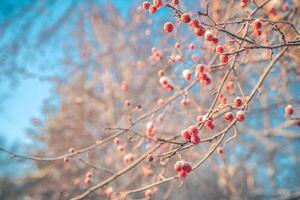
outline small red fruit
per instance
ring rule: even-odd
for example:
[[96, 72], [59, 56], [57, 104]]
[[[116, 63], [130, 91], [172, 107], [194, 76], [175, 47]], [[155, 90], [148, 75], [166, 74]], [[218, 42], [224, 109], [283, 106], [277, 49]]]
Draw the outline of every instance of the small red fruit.
[[200, 143], [200, 139], [198, 135], [191, 135], [191, 140], [190, 138], [191, 143], [195, 144], [199, 144]]
[[183, 15], [182, 13], [181, 20], [185, 23], [189, 23], [191, 20], [191, 18], [189, 14], [188, 13], [184, 13]]
[[188, 173], [192, 171], [192, 167], [191, 166], [188, 162], [184, 162], [182, 169], [183, 170]]
[[245, 115], [244, 111], [240, 110], [236, 113], [236, 119], [239, 121], [244, 121], [245, 119]]
[[188, 69], [184, 69], [186, 70], [183, 70], [182, 74], [185, 80], [190, 80], [192, 76], [192, 71]]
[[181, 180], [184, 180], [186, 178], [187, 174], [186, 172], [182, 170], [182, 171], [179, 172], [178, 175]]
[[157, 7], [153, 5], [152, 4], [149, 8], [149, 12], [152, 14], [156, 13], [157, 9]]
[[200, 36], [200, 37], [204, 35], [206, 31], [205, 28], [200, 25], [194, 29], [194, 31], [195, 35]]
[[224, 117], [227, 122], [231, 122], [232, 121], [234, 117], [232, 113], [231, 112], [227, 112]]
[[257, 19], [252, 22], [252, 26], [254, 30], [258, 30], [261, 29], [262, 25], [261, 21], [258, 19]]
[[189, 141], [191, 137], [191, 135], [188, 130], [183, 130], [181, 133], [182, 138], [187, 141]]
[[222, 155], [223, 153], [223, 149], [220, 147], [218, 147], [217, 150], [216, 150], [219, 155]]
[[233, 101], [233, 105], [236, 107], [240, 107], [243, 103], [243, 102], [242, 98], [238, 97], [236, 97]]
[[216, 47], [216, 51], [218, 54], [222, 54], [224, 51], [224, 50], [223, 46], [219, 45]]
[[174, 166], [174, 169], [178, 172], [182, 171], [183, 166], [183, 162], [181, 161], [177, 161]]
[[144, 1], [143, 4], [143, 8], [146, 10], [148, 10], [151, 5], [149, 1]]
[[164, 24], [164, 28], [165, 32], [169, 33], [173, 31], [174, 26], [171, 22], [167, 22]]
[[219, 59], [220, 57], [220, 62], [223, 64], [227, 63], [229, 59], [230, 58], [226, 55], [220, 55]]
[[285, 114], [288, 115], [292, 115], [294, 113], [294, 109], [293, 109], [292, 105], [287, 105], [285, 108]]

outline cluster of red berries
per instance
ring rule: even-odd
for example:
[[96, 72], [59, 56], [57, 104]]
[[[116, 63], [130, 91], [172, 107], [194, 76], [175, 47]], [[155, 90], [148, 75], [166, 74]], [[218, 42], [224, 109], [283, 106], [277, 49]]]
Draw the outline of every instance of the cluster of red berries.
[[158, 49], [154, 47], [154, 48], [151, 49], [152, 54], [152, 58], [157, 61], [162, 61], [163, 60], [163, 56], [162, 52], [158, 50]]
[[134, 157], [132, 153], [130, 153], [126, 154], [123, 158], [123, 161], [125, 164], [129, 164], [133, 162], [134, 161]]
[[196, 79], [200, 81], [201, 84], [209, 85], [211, 82], [211, 78], [208, 73], [209, 72], [209, 68], [204, 66], [205, 65], [200, 64], [198, 66], [197, 64], [195, 71], [195, 75]]
[[192, 167], [191, 164], [185, 161], [177, 161], [174, 166], [174, 168], [178, 173], [179, 178], [182, 180], [184, 180], [186, 178], [187, 174], [191, 172], [192, 171]]
[[157, 10], [163, 6], [163, 0], [153, 0], [153, 4], [152, 4], [148, 1], [143, 2], [143, 7], [144, 9], [149, 11], [149, 13], [153, 14], [157, 12]]
[[197, 118], [198, 123], [204, 123], [202, 122], [206, 123], [204, 125], [208, 128], [212, 130], [212, 128], [213, 130], [215, 126], [213, 122], [213, 118], [211, 117], [206, 118], [208, 117], [206, 116], [199, 115]]
[[91, 172], [87, 172], [84, 182], [88, 185], [92, 184], [91, 183], [92, 173]]
[[262, 24], [260, 20], [259, 19], [255, 19], [252, 23], [252, 26], [254, 31], [254, 35], [259, 36], [260, 36], [262, 32], [261, 33]]
[[197, 127], [198, 126], [191, 125], [193, 126], [188, 127], [188, 129], [183, 130], [181, 133], [182, 138], [185, 140], [190, 142], [194, 144], [199, 144], [200, 142], [199, 131]]

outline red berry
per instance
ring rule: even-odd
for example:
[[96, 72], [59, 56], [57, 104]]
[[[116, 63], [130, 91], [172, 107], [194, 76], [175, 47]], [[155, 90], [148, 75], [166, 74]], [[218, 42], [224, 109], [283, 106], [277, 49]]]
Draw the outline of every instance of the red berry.
[[294, 113], [294, 109], [293, 109], [292, 105], [287, 105], [285, 108], [285, 114], [288, 115], [292, 115]]
[[205, 28], [200, 25], [194, 29], [194, 31], [195, 35], [200, 36], [200, 37], [204, 35], [206, 31]]
[[240, 110], [236, 113], [236, 119], [239, 121], [244, 121], [245, 119], [245, 115], [244, 111]]
[[117, 136], [114, 140], [114, 144], [120, 144], [120, 140]]
[[231, 112], [227, 112], [224, 117], [227, 122], [231, 122], [232, 121], [234, 117], [232, 113]]
[[74, 148], [70, 148], [69, 151], [70, 155], [71, 154], [75, 152], [75, 149]]
[[182, 136], [184, 140], [189, 141], [191, 137], [191, 135], [188, 130], [184, 130], [181, 132], [181, 136]]
[[243, 103], [243, 102], [242, 98], [238, 97], [236, 97], [233, 101], [233, 105], [236, 107], [240, 107]]
[[184, 69], [186, 70], [183, 70], [182, 74], [185, 80], [190, 80], [192, 76], [192, 71], [188, 69]]
[[206, 31], [205, 34], [205, 40], [207, 41], [211, 41], [215, 38], [214, 37], [211, 31]]
[[85, 182], [87, 185], [91, 184], [91, 178], [87, 177], [86, 179], [85, 177]]
[[220, 45], [216, 47], [216, 51], [218, 54], [222, 54], [224, 52], [224, 48]]
[[152, 162], [154, 158], [151, 154], [148, 154], [147, 156], [147, 160], [150, 162]]
[[191, 140], [190, 138], [191, 143], [195, 144], [199, 144], [200, 143], [200, 139], [198, 135], [191, 135]]
[[183, 15], [182, 13], [181, 20], [185, 23], [189, 23], [191, 20], [191, 18], [189, 14], [188, 13], [184, 13]]
[[196, 128], [198, 127], [193, 125], [189, 127], [188, 128], [188, 132], [192, 135], [197, 135], [199, 132], [198, 128]]
[[254, 30], [258, 30], [261, 29], [262, 25], [261, 21], [258, 19], [257, 19], [252, 22], [252, 26]]
[[230, 58], [226, 55], [220, 55], [219, 59], [220, 57], [220, 62], [223, 64], [227, 63], [229, 59]]
[[197, 121], [200, 123], [202, 123], [203, 117], [204, 116], [200, 115], [197, 117]]
[[184, 180], [186, 178], [187, 174], [186, 172], [182, 170], [182, 171], [179, 172], [178, 175], [181, 180]]
[[188, 162], [184, 162], [182, 169], [183, 170], [188, 173], [192, 171], [192, 167], [191, 166]]
[[183, 162], [181, 161], [177, 161], [174, 166], [174, 169], [178, 172], [182, 171], [183, 166]]
[[68, 163], [69, 162], [69, 158], [67, 157], [66, 157], [63, 159], [65, 163]]
[[169, 33], [173, 31], [174, 26], [171, 22], [167, 22], [164, 24], [164, 28], [165, 32]]
[[158, 8], [162, 7], [163, 5], [163, 0], [153, 0], [153, 5], [157, 7]]
[[200, 22], [196, 19], [192, 19], [191, 22], [191, 26], [195, 28], [200, 26]]
[[213, 124], [213, 120], [212, 119], [209, 119], [205, 122], [205, 126], [210, 129], [214, 129], [215, 125]]
[[223, 149], [220, 147], [217, 148], [217, 152], [219, 155], [223, 154]]
[[148, 10], [151, 5], [149, 1], [144, 1], [143, 4], [143, 8], [146, 10]]
[[157, 7], [153, 5], [152, 4], [149, 8], [149, 12], [152, 14], [156, 13], [157, 9]]

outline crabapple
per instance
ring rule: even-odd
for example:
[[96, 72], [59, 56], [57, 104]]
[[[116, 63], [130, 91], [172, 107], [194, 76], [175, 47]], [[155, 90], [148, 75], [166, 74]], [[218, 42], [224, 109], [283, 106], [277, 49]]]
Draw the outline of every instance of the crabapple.
[[75, 152], [75, 149], [74, 148], [70, 148], [69, 151], [70, 155], [71, 154]]
[[223, 149], [220, 147], [218, 147], [216, 151], [217, 151], [217, 154], [222, 155], [223, 153]]
[[152, 162], [154, 158], [151, 154], [148, 154], [147, 156], [147, 160], [150, 162]]
[[183, 171], [183, 170], [179, 172], [178, 175], [181, 180], [184, 180], [185, 179], [187, 175], [186, 171]]
[[224, 50], [223, 46], [219, 45], [216, 47], [216, 51], [218, 54], [222, 54], [224, 51]]
[[199, 25], [200, 26], [195, 27], [194, 32], [194, 34], [200, 37], [204, 35], [206, 32], [205, 28], [203, 26]]
[[182, 99], [180, 103], [182, 107], [183, 106], [188, 106], [190, 104], [190, 100], [187, 98], [183, 99]]
[[192, 167], [191, 166], [188, 162], [184, 162], [182, 169], [184, 171], [188, 173], [192, 171]]
[[174, 169], [178, 172], [180, 172], [182, 170], [184, 162], [183, 164], [183, 161], [177, 161], [174, 166]]
[[153, 0], [153, 5], [157, 7], [158, 8], [162, 7], [163, 5], [163, 0]]
[[190, 142], [194, 144], [199, 144], [200, 143], [200, 139], [198, 135], [191, 135], [191, 137]]
[[231, 122], [232, 121], [234, 117], [232, 112], [229, 112], [225, 113], [224, 117], [227, 122]]
[[66, 157], [62, 160], [66, 163], [68, 163], [70, 161], [68, 157]]
[[183, 130], [181, 133], [182, 138], [187, 141], [189, 141], [191, 137], [191, 135], [189, 131], [187, 130]]
[[181, 20], [185, 23], [189, 23], [191, 20], [190, 14], [186, 13], [185, 13], [181, 15]]
[[192, 19], [190, 23], [191, 23], [191, 26], [195, 28], [198, 27], [199, 27], [200, 23], [197, 19]]
[[213, 124], [213, 120], [212, 119], [209, 119], [205, 122], [205, 126], [210, 129], [214, 129], [215, 125]]
[[194, 50], [195, 46], [192, 42], [191, 45], [190, 43], [188, 47], [190, 50]]
[[157, 9], [158, 8], [154, 5], [151, 5], [149, 8], [149, 12], [152, 14], [156, 13]]
[[244, 111], [240, 110], [236, 113], [236, 119], [239, 121], [244, 121], [245, 119], [245, 115]]
[[209, 30], [205, 32], [205, 40], [207, 41], [211, 41], [215, 38], [214, 37], [211, 31], [209, 31]]
[[187, 69], [183, 70], [182, 74], [185, 80], [190, 80], [192, 76], [192, 71], [190, 69]]
[[91, 183], [91, 178], [87, 177], [86, 177], [84, 181], [87, 185], [90, 185]]
[[236, 97], [233, 101], [234, 108], [235, 107], [240, 107], [243, 103], [243, 101], [241, 97]]
[[189, 126], [188, 129], [188, 133], [189, 131], [191, 135], [196, 135], [200, 132], [199, 131], [197, 126], [191, 125], [193, 126]]
[[114, 144], [120, 144], [120, 140], [117, 136], [114, 140]]
[[173, 31], [174, 26], [171, 22], [167, 22], [164, 24], [164, 28], [165, 32], [169, 33]]
[[285, 114], [288, 115], [292, 115], [294, 113], [294, 109], [293, 109], [292, 105], [287, 105], [285, 108]]
[[259, 19], [255, 19], [252, 23], [252, 26], [254, 30], [258, 30], [261, 29], [262, 25], [261, 21]]
[[229, 58], [227, 55], [220, 55], [220, 57], [219, 58], [221, 63], [224, 64], [228, 62]]
[[143, 4], [143, 8], [146, 10], [148, 10], [151, 5], [149, 1], [144, 1]]

